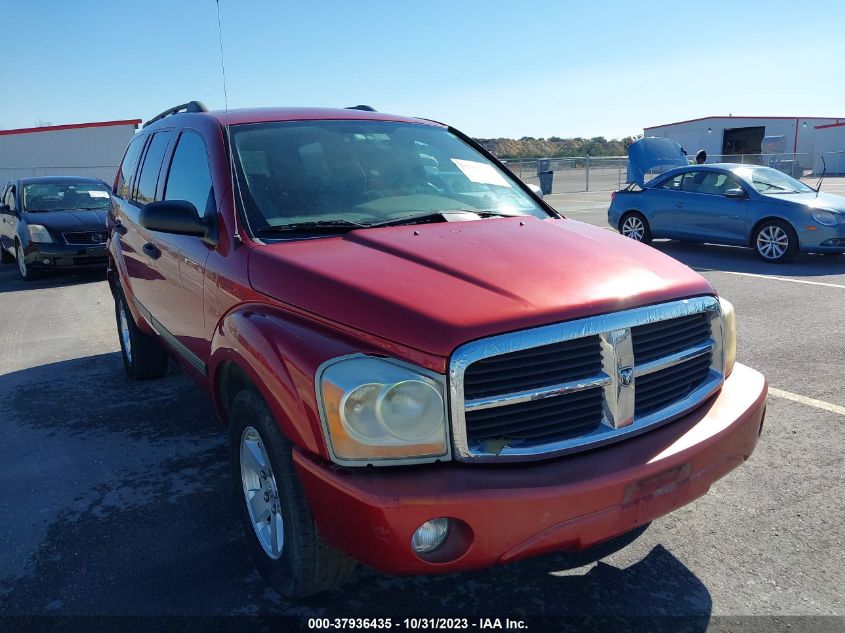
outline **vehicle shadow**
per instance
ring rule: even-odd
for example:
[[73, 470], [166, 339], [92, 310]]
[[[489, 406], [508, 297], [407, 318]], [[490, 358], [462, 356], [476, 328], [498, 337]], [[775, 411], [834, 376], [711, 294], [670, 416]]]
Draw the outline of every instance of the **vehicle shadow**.
[[31, 281], [26, 281], [21, 278], [14, 263], [0, 265], [0, 293], [68, 286], [103, 281], [105, 277], [105, 270], [87, 270], [51, 272]]
[[799, 253], [792, 261], [781, 264], [771, 264], [758, 259], [751, 249], [746, 248], [665, 240], [654, 240], [651, 246], [695, 269], [715, 270], [748, 273], [770, 276], [799, 276], [804, 277], [838, 275], [845, 274], [845, 255], [820, 255]]
[[362, 568], [345, 587], [300, 602], [286, 601], [266, 586], [251, 562], [236, 507], [225, 430], [217, 421], [206, 396], [182, 371], [173, 368], [163, 380], [134, 382], [124, 378], [120, 353], [115, 352], [27, 368], [0, 376], [0, 463], [0, 507], [14, 508], [0, 524], [0, 542], [11, 544], [0, 552], [0, 616], [69, 615], [223, 615], [319, 617], [431, 617], [436, 616], [543, 617], [568, 620], [645, 619], [650, 630], [705, 631], [713, 603], [707, 587], [677, 557], [651, 539], [641, 559], [624, 567], [614, 555], [593, 565], [583, 555], [556, 553], [479, 571], [422, 577], [391, 577]]

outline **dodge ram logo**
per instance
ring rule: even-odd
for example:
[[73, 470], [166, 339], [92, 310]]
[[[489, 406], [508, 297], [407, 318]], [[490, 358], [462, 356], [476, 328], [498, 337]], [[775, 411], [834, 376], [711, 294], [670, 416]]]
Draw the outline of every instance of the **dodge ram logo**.
[[634, 371], [632, 367], [625, 367], [619, 369], [619, 376], [620, 382], [623, 387], [627, 387], [631, 385], [632, 381], [633, 381]]

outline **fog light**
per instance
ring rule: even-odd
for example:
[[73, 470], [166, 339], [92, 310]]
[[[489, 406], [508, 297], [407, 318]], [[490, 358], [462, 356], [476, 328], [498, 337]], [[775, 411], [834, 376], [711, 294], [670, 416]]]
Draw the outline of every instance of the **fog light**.
[[845, 239], [832, 238], [825, 241], [821, 243], [821, 246], [841, 246], [839, 245], [845, 246]]
[[48, 265], [51, 264], [51, 260], [48, 258], [44, 258], [42, 261], [42, 262], [44, 265]]
[[412, 539], [412, 547], [416, 553], [427, 553], [431, 552], [442, 545], [448, 535], [449, 529], [449, 519], [445, 518], [437, 518], [424, 522], [414, 533]]

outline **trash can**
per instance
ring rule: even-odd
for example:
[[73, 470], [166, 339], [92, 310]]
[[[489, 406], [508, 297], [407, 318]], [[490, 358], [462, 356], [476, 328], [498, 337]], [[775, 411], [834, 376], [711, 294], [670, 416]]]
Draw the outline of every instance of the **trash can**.
[[539, 184], [543, 195], [547, 195], [551, 193], [552, 189], [553, 173], [551, 169], [550, 160], [548, 159], [539, 159], [537, 162], [537, 175], [539, 180]]
[[538, 172], [539, 184], [540, 188], [544, 196], [551, 194], [552, 190], [553, 178], [553, 171], [549, 170]]

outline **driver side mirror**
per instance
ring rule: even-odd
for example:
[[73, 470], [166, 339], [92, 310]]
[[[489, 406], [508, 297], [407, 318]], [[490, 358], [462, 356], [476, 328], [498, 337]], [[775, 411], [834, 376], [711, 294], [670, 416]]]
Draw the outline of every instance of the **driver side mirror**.
[[192, 203], [181, 200], [166, 200], [147, 204], [140, 209], [139, 222], [143, 227], [153, 231], [181, 235], [186, 235], [199, 237], [212, 244], [216, 244], [217, 240], [216, 232], [212, 222], [200, 216]]
[[728, 198], [739, 199], [743, 199], [748, 197], [746, 192], [740, 188], [733, 188], [725, 191], [724, 196]]

